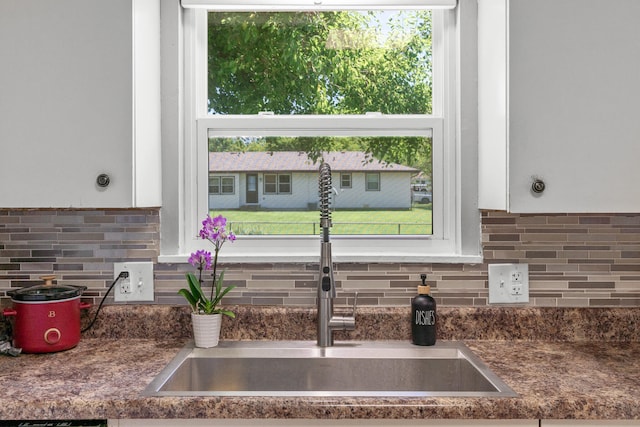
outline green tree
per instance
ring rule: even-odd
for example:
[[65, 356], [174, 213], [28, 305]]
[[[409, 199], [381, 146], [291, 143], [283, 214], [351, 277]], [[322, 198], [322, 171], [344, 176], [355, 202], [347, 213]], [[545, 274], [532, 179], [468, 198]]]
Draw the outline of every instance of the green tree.
[[[271, 111], [277, 114], [362, 114], [371, 110], [388, 114], [431, 114], [432, 99], [431, 54], [431, 16], [429, 11], [417, 11], [405, 15], [402, 22], [392, 15], [377, 12], [209, 13], [208, 50], [209, 72], [208, 78], [210, 111], [214, 114], [256, 114], [261, 111]], [[269, 138], [259, 143], [267, 150], [285, 149], [307, 152], [314, 159], [322, 151], [352, 149], [365, 151], [380, 159], [413, 166], [431, 164], [430, 142], [423, 138], [388, 138], [360, 138], [358, 143], [345, 138]], [[256, 140], [244, 145], [245, 149], [257, 148]], [[387, 36], [382, 43], [380, 37], [383, 30]]]

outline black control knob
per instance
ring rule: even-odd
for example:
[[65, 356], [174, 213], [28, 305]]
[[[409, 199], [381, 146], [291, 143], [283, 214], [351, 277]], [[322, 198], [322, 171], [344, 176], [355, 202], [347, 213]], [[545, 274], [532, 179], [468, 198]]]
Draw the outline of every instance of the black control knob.
[[108, 187], [110, 183], [110, 179], [109, 175], [105, 174], [99, 174], [96, 180], [96, 185], [97, 183], [98, 187], [104, 188]]
[[322, 285], [321, 283], [322, 290], [326, 292], [331, 290], [331, 280], [329, 276], [324, 276], [322, 279]]
[[531, 189], [534, 193], [539, 194], [540, 194], [544, 191], [546, 187], [544, 182], [540, 179], [535, 179], [532, 184]]

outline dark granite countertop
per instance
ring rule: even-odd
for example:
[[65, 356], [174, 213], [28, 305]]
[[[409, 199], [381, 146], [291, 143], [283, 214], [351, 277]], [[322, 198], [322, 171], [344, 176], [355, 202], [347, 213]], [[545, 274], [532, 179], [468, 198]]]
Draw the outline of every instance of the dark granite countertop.
[[[109, 320], [84, 337], [76, 348], [64, 352], [36, 355], [24, 354], [16, 358], [0, 357], [0, 419], [175, 418], [310, 418], [333, 419], [365, 418], [550, 419], [640, 419], [640, 342], [619, 339], [618, 334], [602, 340], [583, 340], [563, 341], [547, 337], [543, 339], [501, 339], [493, 337], [462, 339], [490, 368], [520, 395], [514, 398], [368, 398], [176, 397], [144, 397], [140, 394], [148, 384], [188, 341], [189, 336], [155, 336], [142, 328], [125, 336], [114, 336], [108, 325], [127, 310], [115, 308], [103, 315]], [[182, 316], [182, 310], [164, 308], [154, 314], [156, 324], [164, 324], [162, 316]], [[618, 313], [607, 311], [608, 318], [628, 322], [630, 313], [624, 310]], [[442, 312], [442, 325], [461, 315], [459, 309]], [[222, 339], [242, 339], [227, 336], [238, 333], [233, 325]], [[372, 310], [375, 318], [384, 317], [378, 310]], [[522, 316], [530, 316], [532, 312], [521, 311]], [[298, 339], [309, 339], [304, 332]], [[577, 317], [589, 317], [593, 313], [583, 314]], [[574, 324], [570, 330], [580, 330]], [[483, 328], [491, 333], [486, 323]]]

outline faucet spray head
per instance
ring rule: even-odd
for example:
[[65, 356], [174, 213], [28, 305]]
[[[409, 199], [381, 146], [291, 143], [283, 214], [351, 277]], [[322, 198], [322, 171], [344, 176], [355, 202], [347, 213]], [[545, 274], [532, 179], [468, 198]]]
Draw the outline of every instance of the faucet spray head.
[[318, 180], [319, 188], [320, 214], [321, 226], [327, 228], [331, 226], [331, 198], [332, 184], [331, 169], [329, 164], [322, 162], [319, 168], [319, 176]]

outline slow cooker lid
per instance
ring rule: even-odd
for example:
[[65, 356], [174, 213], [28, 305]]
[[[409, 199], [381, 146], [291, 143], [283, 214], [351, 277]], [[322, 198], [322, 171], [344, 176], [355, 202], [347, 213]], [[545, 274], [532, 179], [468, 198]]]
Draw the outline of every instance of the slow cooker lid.
[[12, 291], [8, 291], [7, 295], [11, 296], [13, 300], [22, 301], [49, 301], [66, 299], [79, 296], [87, 288], [84, 286], [60, 285], [36, 285]]

